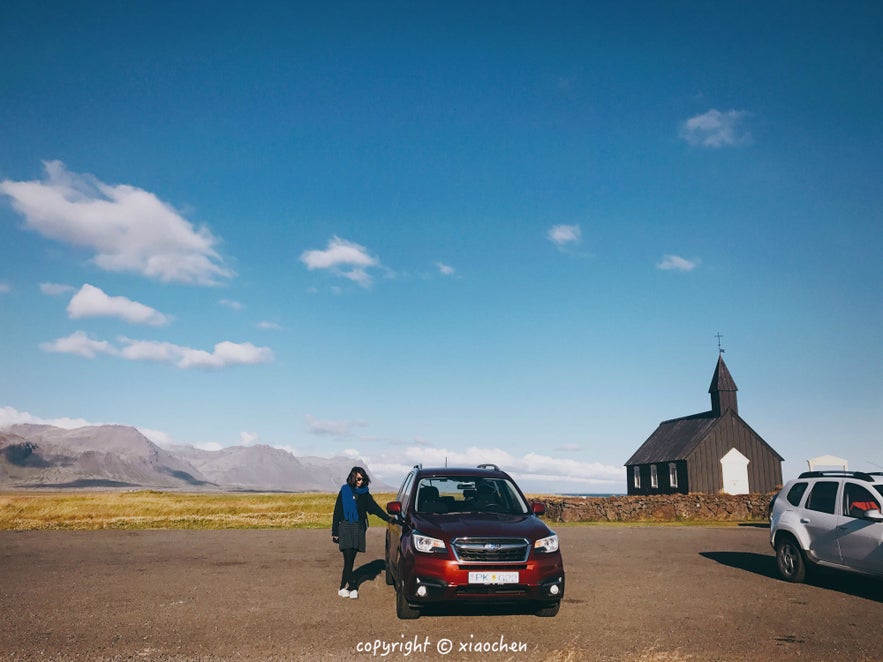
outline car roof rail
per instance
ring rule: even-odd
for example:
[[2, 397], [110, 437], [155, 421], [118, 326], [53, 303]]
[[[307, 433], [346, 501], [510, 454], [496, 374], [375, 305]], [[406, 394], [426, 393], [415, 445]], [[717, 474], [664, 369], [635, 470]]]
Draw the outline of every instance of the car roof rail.
[[876, 482], [875, 476], [883, 475], [883, 472], [870, 472], [872, 473], [857, 471], [829, 470], [821, 470], [817, 471], [808, 471], [800, 474], [798, 478], [833, 477], [850, 477], [869, 482]]
[[500, 467], [495, 464], [489, 463], [485, 463], [483, 464], [479, 464], [477, 468], [482, 469], [490, 469], [496, 471], [500, 471]]
[[414, 469], [418, 469], [418, 470], [422, 469], [422, 463], [418, 463], [413, 466]]

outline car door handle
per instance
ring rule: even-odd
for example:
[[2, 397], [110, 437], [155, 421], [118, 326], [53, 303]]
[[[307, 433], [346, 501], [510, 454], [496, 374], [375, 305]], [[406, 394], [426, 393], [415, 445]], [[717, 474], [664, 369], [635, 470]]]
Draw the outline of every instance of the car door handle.
[[800, 518], [800, 523], [805, 524], [809, 524], [811, 520], [808, 518]]

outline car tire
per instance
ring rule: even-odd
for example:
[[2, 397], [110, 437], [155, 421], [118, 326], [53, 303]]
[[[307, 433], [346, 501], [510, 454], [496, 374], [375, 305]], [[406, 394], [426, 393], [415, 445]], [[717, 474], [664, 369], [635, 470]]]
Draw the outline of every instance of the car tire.
[[396, 611], [397, 617], [401, 620], [411, 620], [419, 618], [420, 614], [420, 610], [411, 606], [406, 599], [403, 585], [398, 585], [396, 591]]
[[553, 617], [557, 615], [559, 611], [560, 607], [560, 600], [550, 605], [545, 605], [539, 608], [535, 611], [535, 615], [539, 617]]
[[391, 565], [389, 561], [386, 561], [385, 566], [385, 581], [386, 585], [393, 586], [395, 585], [394, 577], [391, 570]]
[[783, 535], [778, 538], [776, 542], [776, 557], [778, 569], [781, 577], [787, 581], [792, 582], [799, 583], [804, 581], [806, 577], [806, 562], [804, 554], [796, 540], [791, 535]]

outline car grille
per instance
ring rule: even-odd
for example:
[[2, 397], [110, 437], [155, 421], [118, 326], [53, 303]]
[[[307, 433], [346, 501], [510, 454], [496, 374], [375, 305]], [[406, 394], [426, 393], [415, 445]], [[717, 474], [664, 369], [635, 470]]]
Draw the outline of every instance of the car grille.
[[527, 587], [522, 585], [475, 586], [459, 586], [456, 590], [456, 595], [521, 595], [527, 593]]
[[527, 560], [530, 549], [528, 541], [524, 539], [514, 538], [459, 538], [452, 541], [452, 546], [457, 559], [462, 562], [473, 562], [488, 563], [511, 562], [523, 563]]

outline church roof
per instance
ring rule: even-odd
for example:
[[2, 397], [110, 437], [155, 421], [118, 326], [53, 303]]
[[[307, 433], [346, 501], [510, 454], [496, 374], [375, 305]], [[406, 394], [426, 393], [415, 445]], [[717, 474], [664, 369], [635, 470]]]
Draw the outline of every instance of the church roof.
[[712, 428], [720, 419], [713, 416], [712, 412], [703, 413], [662, 422], [626, 463], [626, 465], [645, 464], [656, 462], [671, 461], [686, 459], [689, 454], [708, 434]]

